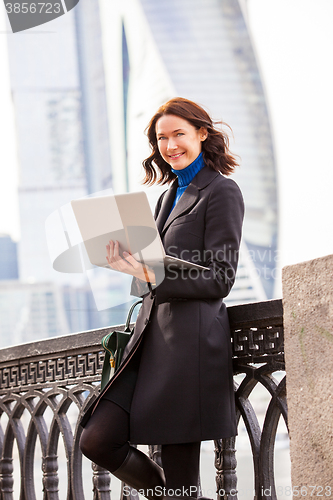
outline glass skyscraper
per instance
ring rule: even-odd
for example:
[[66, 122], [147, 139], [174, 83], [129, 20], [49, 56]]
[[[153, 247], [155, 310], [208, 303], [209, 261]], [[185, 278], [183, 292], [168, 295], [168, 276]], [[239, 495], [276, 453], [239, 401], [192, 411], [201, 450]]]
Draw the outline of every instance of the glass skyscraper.
[[[12, 286], [2, 284], [0, 308], [6, 303], [6, 296], [10, 294], [11, 311], [6, 324], [6, 329], [19, 332], [12, 340], [20, 342], [32, 339], [33, 333], [38, 338], [98, 327], [110, 322], [110, 315], [98, 316], [87, 280], [81, 275], [58, 273], [52, 269], [45, 233], [45, 221], [50, 214], [73, 199], [111, 187], [112, 179], [109, 138], [98, 0], [82, 1], [68, 13], [41, 27], [8, 36], [8, 44], [11, 86], [16, 122], [19, 163], [19, 199], [21, 238], [18, 246], [19, 282]], [[51, 303], [55, 313], [50, 314], [50, 308], [43, 311], [43, 304], [50, 304], [49, 289], [58, 298]], [[53, 321], [53, 326], [44, 320], [48, 318], [62, 317], [61, 321]], [[40, 299], [38, 308], [34, 307], [37, 286]], [[19, 320], [23, 314], [26, 321]]]
[[103, 65], [101, 48], [98, 1], [90, 0], [90, 2], [81, 2], [67, 14], [49, 23], [44, 33], [39, 28], [27, 34], [19, 33], [8, 37], [11, 82], [17, 127], [20, 173], [19, 196], [21, 231], [21, 241], [19, 245], [19, 270], [21, 279], [68, 281], [68, 277], [52, 271], [47, 250], [44, 227], [47, 216], [54, 210], [73, 199], [111, 186], [111, 170], [108, 137], [108, 123], [106, 113]]
[[9, 235], [4, 234], [0, 234], [0, 253], [1, 257], [0, 264], [0, 280], [14, 280], [18, 279], [18, 273], [17, 250], [17, 243], [13, 241]]

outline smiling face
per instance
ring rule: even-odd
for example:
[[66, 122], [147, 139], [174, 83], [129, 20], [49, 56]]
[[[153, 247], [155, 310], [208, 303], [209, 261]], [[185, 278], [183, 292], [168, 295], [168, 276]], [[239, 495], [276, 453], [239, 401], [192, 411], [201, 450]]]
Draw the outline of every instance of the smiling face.
[[186, 120], [175, 115], [171, 115], [165, 114], [156, 123], [156, 128], [155, 128], [158, 147], [160, 153], [162, 157], [173, 169], [178, 170], [184, 169], [196, 159], [202, 150], [202, 141], [206, 140], [207, 134], [206, 129], [202, 128], [198, 130], [190, 123]]

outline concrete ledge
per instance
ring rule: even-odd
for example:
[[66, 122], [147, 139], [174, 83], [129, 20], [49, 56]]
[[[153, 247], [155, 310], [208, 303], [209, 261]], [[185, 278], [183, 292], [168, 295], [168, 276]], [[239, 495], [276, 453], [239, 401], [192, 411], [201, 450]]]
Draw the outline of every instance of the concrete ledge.
[[[286, 371], [287, 375], [287, 397], [289, 421], [292, 483], [293, 487], [303, 491], [302, 498], [312, 498], [316, 496], [333, 497], [333, 254], [325, 257], [283, 268], [282, 272]], [[330, 486], [332, 494], [328, 494]], [[316, 486], [315, 491], [310, 487]]]

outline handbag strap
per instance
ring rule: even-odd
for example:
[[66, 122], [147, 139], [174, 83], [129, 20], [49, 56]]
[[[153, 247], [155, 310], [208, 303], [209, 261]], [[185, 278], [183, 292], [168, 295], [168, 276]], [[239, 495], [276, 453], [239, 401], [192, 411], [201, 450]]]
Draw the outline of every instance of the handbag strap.
[[[114, 357], [117, 346], [116, 336], [112, 334], [116, 332], [112, 332], [103, 337], [101, 342], [102, 346], [106, 352], [110, 354], [111, 361]], [[141, 303], [142, 303], [142, 299], [137, 301], [131, 306], [131, 307], [128, 313], [128, 314], [123, 332], [118, 332], [121, 333], [130, 333], [131, 331], [129, 327], [131, 318], [133, 312], [135, 307]]]
[[143, 301], [144, 300], [140, 299], [133, 304], [129, 310], [128, 315], [126, 320], [124, 332], [129, 332], [130, 330], [130, 325], [131, 317], [136, 306], [142, 303]]
[[105, 353], [102, 371], [101, 384], [101, 390], [107, 385], [110, 377], [110, 368], [116, 368], [116, 361], [115, 357], [118, 346], [118, 335], [124, 335], [130, 338], [129, 333], [132, 333], [129, 327], [132, 314], [134, 309], [137, 305], [142, 303], [142, 299], [135, 302], [131, 307], [128, 313], [124, 331], [120, 332], [114, 331], [103, 337], [101, 342], [104, 349]]

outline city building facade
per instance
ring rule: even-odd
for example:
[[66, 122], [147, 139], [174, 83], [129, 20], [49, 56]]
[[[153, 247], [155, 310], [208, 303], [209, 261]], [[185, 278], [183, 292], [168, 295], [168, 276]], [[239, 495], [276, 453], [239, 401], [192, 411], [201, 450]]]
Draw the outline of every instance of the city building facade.
[[17, 243], [8, 235], [4, 234], [0, 235], [0, 280], [14, 280], [18, 279], [18, 270], [17, 247]]

